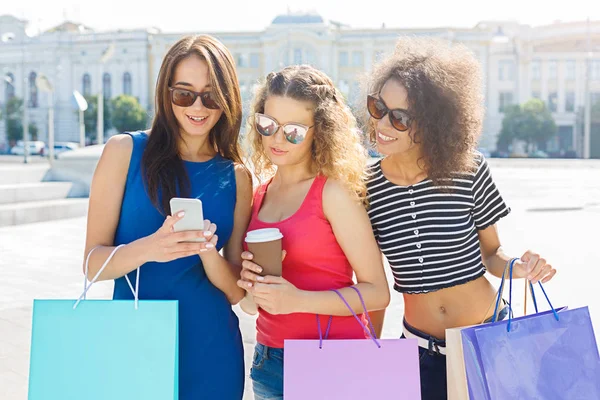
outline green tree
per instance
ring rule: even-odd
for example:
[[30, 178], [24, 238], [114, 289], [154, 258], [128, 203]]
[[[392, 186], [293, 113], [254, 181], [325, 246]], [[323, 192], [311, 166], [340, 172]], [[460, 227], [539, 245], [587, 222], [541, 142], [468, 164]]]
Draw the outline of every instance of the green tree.
[[[23, 127], [22, 123], [23, 109], [23, 100], [17, 97], [13, 97], [7, 102], [5, 112], [3, 109], [3, 117], [6, 121], [7, 134], [7, 138], [11, 147], [15, 145], [16, 142], [23, 139]], [[29, 128], [30, 140], [37, 140], [38, 132], [38, 128], [34, 123], [30, 123]]]
[[[98, 96], [86, 96], [85, 98], [88, 104], [88, 108], [84, 112], [84, 121], [86, 136], [92, 141], [96, 141], [97, 135]], [[111, 129], [111, 105], [110, 100], [104, 98], [103, 118], [104, 128], [104, 133]]]
[[545, 149], [547, 141], [557, 134], [558, 128], [550, 112], [542, 101], [538, 99], [531, 99], [522, 106], [516, 105], [510, 106], [506, 110], [497, 144], [498, 149], [503, 150], [507, 150], [509, 145], [515, 140], [521, 140], [525, 142], [527, 146], [527, 151], [531, 151], [535, 149]]
[[37, 141], [38, 139], [38, 135], [39, 131], [37, 125], [34, 123], [30, 123], [28, 128], [29, 130], [29, 139], [33, 141]]
[[147, 114], [136, 98], [128, 95], [120, 95], [112, 100], [112, 124], [118, 132], [132, 131], [144, 129], [146, 128], [147, 118]]
[[497, 149], [501, 151], [508, 151], [510, 146], [513, 142], [515, 140], [519, 138], [519, 134], [522, 130], [523, 120], [523, 114], [520, 105], [513, 105], [505, 108], [501, 131], [498, 137], [497, 144]]

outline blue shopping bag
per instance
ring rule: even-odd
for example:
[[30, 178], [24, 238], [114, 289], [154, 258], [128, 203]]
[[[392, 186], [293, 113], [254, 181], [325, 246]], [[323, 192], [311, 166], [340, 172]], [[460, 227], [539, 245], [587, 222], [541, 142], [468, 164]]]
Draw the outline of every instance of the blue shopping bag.
[[138, 301], [139, 268], [135, 290], [128, 280], [135, 299], [131, 301], [85, 300], [85, 294], [119, 248], [118, 246], [106, 261], [101, 269], [78, 300], [34, 300], [29, 383], [29, 400], [68, 400], [75, 399], [98, 400], [131, 400], [136, 399], [153, 400], [178, 399], [178, 301]]
[[[528, 399], [560, 400], [569, 399], [600, 399], [600, 359], [588, 307], [573, 309], [554, 309], [551, 304], [541, 283], [540, 286], [551, 307], [550, 311], [539, 313], [532, 285], [529, 283], [536, 309], [536, 314], [513, 319], [511, 309], [508, 320], [461, 329], [465, 367], [470, 398], [479, 400]], [[512, 276], [513, 260], [509, 267], [510, 290], [509, 308], [512, 301]]]

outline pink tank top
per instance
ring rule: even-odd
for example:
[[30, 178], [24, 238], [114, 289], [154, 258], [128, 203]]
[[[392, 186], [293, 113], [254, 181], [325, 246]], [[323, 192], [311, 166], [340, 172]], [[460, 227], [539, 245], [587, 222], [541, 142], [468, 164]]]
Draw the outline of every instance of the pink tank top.
[[[278, 228], [283, 235], [282, 246], [287, 253], [282, 269], [282, 276], [301, 290], [320, 291], [348, 287], [353, 285], [353, 269], [336, 239], [331, 226], [324, 214], [322, 204], [322, 194], [327, 178], [323, 176], [317, 176], [298, 211], [287, 219], [275, 223], [263, 222], [257, 217], [270, 181], [260, 186], [255, 192], [252, 215], [248, 230], [267, 228]], [[319, 339], [315, 314], [296, 313], [285, 315], [272, 315], [261, 309], [257, 321], [257, 342], [266, 346], [283, 349], [285, 339]], [[365, 333], [353, 316], [334, 316], [329, 334], [329, 339], [365, 339]], [[320, 319], [323, 335], [329, 319], [329, 315], [320, 315]]]

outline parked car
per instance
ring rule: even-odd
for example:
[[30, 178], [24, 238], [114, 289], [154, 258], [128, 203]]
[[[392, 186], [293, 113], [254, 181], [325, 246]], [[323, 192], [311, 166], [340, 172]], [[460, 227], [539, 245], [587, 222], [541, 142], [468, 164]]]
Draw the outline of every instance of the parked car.
[[549, 158], [549, 155], [545, 152], [541, 150], [536, 150], [528, 154], [529, 158]]
[[509, 154], [507, 152], [501, 151], [496, 150], [491, 153], [491, 157], [494, 158], [508, 158], [509, 156]]
[[[44, 151], [45, 143], [41, 141], [29, 141], [28, 144], [28, 151], [29, 155], [43, 155]], [[14, 155], [24, 155], [25, 147], [24, 142], [20, 140], [11, 150], [10, 153]]]
[[[57, 158], [59, 154], [60, 154], [67, 151], [71, 151], [79, 148], [79, 144], [74, 142], [55, 142], [54, 147], [54, 152], [55, 158]], [[49, 156], [49, 149], [47, 145], [46, 144], [43, 151], [43, 155]]]

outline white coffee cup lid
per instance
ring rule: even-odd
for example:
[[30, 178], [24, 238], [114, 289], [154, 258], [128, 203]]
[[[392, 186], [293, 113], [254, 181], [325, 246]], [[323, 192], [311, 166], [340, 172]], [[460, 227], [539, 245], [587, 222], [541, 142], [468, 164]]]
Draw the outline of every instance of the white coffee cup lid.
[[265, 228], [263, 229], [259, 229], [247, 232], [245, 240], [248, 243], [258, 243], [272, 241], [280, 239], [284, 237], [278, 228]]

